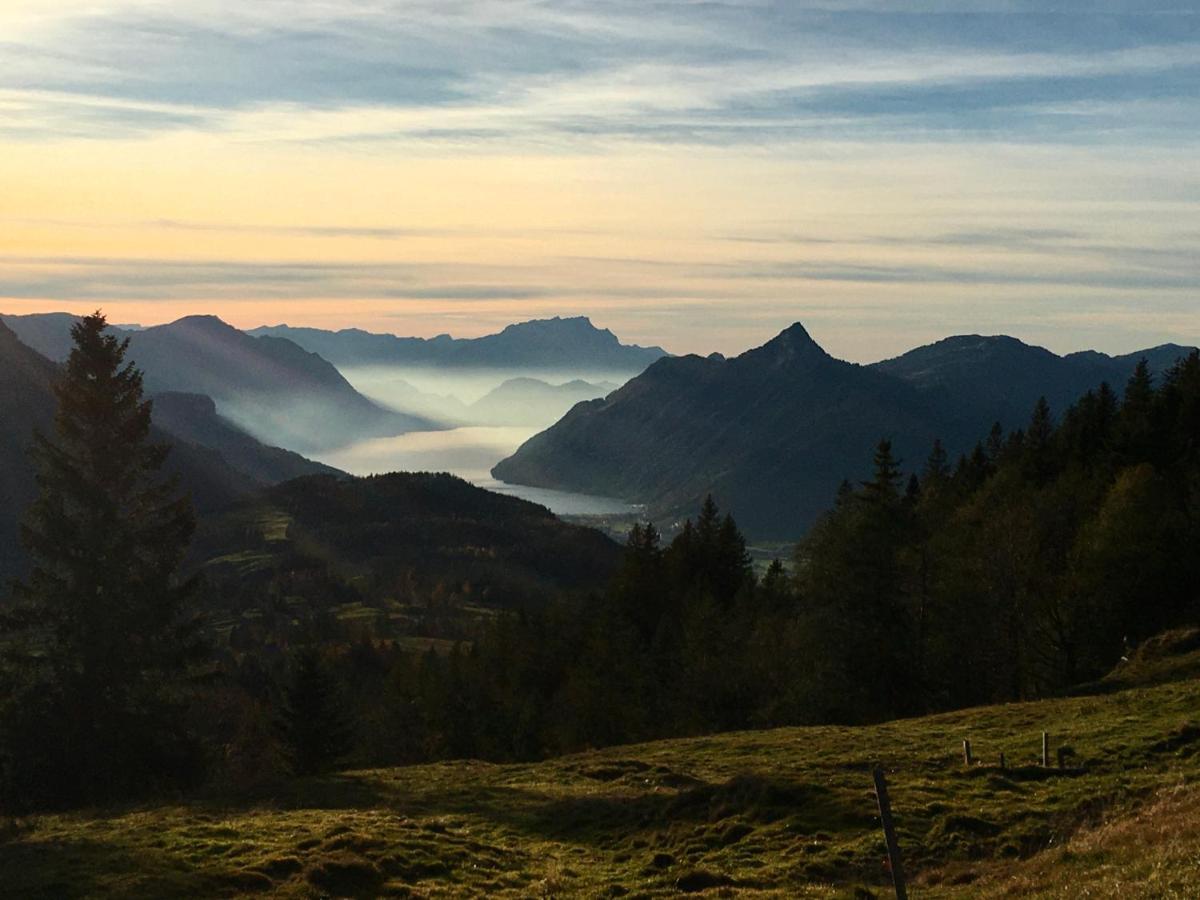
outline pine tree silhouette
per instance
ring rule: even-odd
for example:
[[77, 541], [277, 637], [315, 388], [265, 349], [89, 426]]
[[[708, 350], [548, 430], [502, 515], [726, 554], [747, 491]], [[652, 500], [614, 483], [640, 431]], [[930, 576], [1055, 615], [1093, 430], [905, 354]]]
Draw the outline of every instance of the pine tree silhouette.
[[297, 656], [291, 682], [288, 686], [283, 713], [282, 729], [293, 770], [297, 775], [311, 775], [331, 770], [344, 758], [351, 746], [351, 731], [341, 712], [333, 680], [325, 669], [317, 650], [308, 648]]
[[127, 344], [108, 334], [102, 313], [83, 318], [72, 330], [75, 346], [56, 390], [58, 409], [54, 437], [37, 434], [33, 451], [40, 494], [29, 511], [21, 533], [33, 565], [28, 580], [14, 589], [14, 607], [1, 640], [8, 701], [0, 711], [4, 748], [4, 794], [16, 805], [57, 805], [119, 796], [195, 772], [194, 754], [181, 723], [186, 672], [204, 651], [184, 611], [195, 584], [175, 577], [195, 527], [189, 498], [179, 495], [175, 482], [159, 474], [170, 447], [150, 441], [151, 405], [143, 396], [141, 373], [125, 360]]

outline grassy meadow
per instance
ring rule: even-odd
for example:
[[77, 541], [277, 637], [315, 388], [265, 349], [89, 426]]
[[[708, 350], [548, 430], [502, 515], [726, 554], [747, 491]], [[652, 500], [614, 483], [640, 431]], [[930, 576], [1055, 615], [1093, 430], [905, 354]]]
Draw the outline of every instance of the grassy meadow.
[[[894, 810], [914, 896], [1193, 897], [1200, 893], [1200, 688], [1194, 655], [1133, 661], [1132, 668], [1084, 696], [983, 708], [862, 728], [824, 727], [778, 729], [626, 746], [534, 764], [496, 765], [471, 761], [357, 772], [298, 782], [270, 801], [231, 804], [197, 798], [146, 808], [78, 812], [6, 822], [0, 841], [1, 893], [21, 898], [267, 896], [299, 897], [448, 896], [667, 896], [681, 894], [848, 897], [889, 894], [869, 769], [878, 760], [888, 771]], [[1039, 766], [1041, 731], [1066, 752], [1064, 768]], [[961, 741], [970, 738], [976, 764], [964, 765]]]

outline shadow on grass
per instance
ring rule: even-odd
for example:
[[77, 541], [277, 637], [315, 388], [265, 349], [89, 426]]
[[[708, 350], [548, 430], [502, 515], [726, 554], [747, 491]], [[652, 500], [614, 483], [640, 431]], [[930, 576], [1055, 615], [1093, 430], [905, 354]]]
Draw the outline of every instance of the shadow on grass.
[[171, 898], [194, 897], [198, 889], [211, 897], [250, 894], [270, 890], [273, 885], [270, 879], [260, 874], [207, 863], [202, 877], [181, 866], [178, 859], [167, 853], [148, 851], [146, 847], [128, 848], [111, 842], [82, 839], [65, 840], [30, 840], [0, 843], [0, 870], [3, 874], [0, 895], [33, 900], [69, 900], [100, 896], [117, 896]]
[[369, 777], [350, 775], [299, 784], [281, 805], [287, 808], [345, 809], [388, 808], [406, 816], [454, 819], [458, 817], [487, 820], [498, 827], [538, 838], [607, 845], [637, 830], [685, 822], [710, 824], [736, 817], [757, 825], [787, 819], [796, 831], [833, 832], [874, 827], [873, 810], [859, 798], [841, 795], [823, 785], [755, 775], [741, 775], [720, 784], [667, 773], [651, 786], [620, 780], [574, 793], [545, 791], [529, 787], [505, 785], [477, 785], [467, 788], [453, 782], [440, 790], [434, 785], [413, 793], [373, 781]]

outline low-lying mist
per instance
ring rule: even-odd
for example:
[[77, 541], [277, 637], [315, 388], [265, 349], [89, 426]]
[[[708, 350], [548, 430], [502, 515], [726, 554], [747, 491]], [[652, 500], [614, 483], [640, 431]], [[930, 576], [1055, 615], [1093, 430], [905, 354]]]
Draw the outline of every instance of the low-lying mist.
[[638, 373], [634, 372], [592, 371], [527, 371], [507, 369], [421, 369], [381, 366], [341, 368], [341, 372], [359, 392], [388, 409], [430, 421], [429, 428], [392, 436], [366, 436], [315, 454], [316, 459], [357, 476], [400, 471], [448, 471], [485, 488], [530, 499], [562, 515], [616, 515], [630, 512], [630, 505], [619, 500], [505, 484], [492, 478], [489, 470], [531, 437], [555, 423], [577, 403], [608, 395]]
[[432, 419], [449, 426], [500, 426], [549, 427], [578, 402], [605, 396], [635, 376], [637, 372], [486, 369], [408, 368], [384, 366], [342, 367], [341, 372], [359, 392], [379, 403], [397, 411]]

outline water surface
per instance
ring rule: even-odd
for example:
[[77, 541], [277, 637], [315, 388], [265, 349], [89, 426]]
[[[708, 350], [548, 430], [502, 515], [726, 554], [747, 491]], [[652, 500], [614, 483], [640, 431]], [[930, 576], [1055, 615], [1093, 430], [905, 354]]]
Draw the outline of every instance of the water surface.
[[404, 435], [366, 440], [320, 454], [316, 458], [351, 474], [363, 476], [398, 471], [421, 471], [450, 472], [486, 489], [518, 497], [546, 506], [558, 516], [601, 516], [618, 515], [634, 511], [635, 507], [621, 500], [499, 482], [489, 474], [496, 463], [512, 454], [526, 440], [541, 429], [527, 426], [470, 426], [438, 431], [412, 432]]

